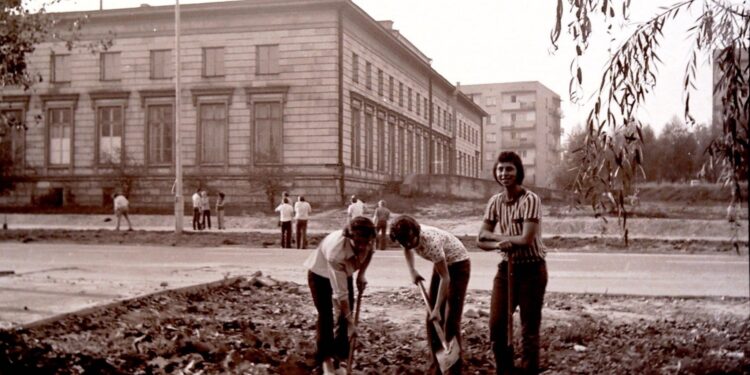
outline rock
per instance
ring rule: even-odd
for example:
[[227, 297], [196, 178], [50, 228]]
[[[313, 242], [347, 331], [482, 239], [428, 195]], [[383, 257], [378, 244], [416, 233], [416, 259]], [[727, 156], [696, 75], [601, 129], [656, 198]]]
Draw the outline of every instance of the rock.
[[583, 352], [587, 351], [587, 347], [582, 345], [576, 344], [574, 344], [573, 349], [577, 352]]
[[480, 313], [473, 309], [470, 309], [464, 312], [464, 316], [468, 318], [478, 318], [480, 317]]

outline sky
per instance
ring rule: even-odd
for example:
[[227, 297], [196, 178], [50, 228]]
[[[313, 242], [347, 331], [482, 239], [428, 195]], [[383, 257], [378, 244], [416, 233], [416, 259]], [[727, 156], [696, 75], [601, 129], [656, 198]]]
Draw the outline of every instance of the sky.
[[[432, 60], [432, 67], [452, 83], [470, 84], [527, 81], [538, 81], [557, 93], [562, 99], [562, 125], [564, 133], [584, 122], [593, 102], [591, 98], [598, 83], [609, 54], [608, 50], [618, 47], [620, 42], [638, 23], [646, 20], [658, 11], [659, 7], [673, 4], [677, 0], [632, 0], [629, 24], [616, 27], [611, 35], [606, 34], [604, 27], [594, 28], [594, 38], [582, 63], [584, 74], [584, 99], [582, 103], [572, 103], [568, 94], [571, 58], [574, 54], [573, 44], [565, 28], [571, 16], [565, 15], [559, 49], [553, 54], [549, 36], [555, 22], [556, 1], [551, 0], [352, 0], [375, 20], [392, 20], [396, 29]], [[657, 133], [676, 116], [682, 120], [684, 106], [683, 77], [691, 46], [686, 30], [693, 24], [696, 14], [683, 13], [665, 29], [659, 56], [664, 63], [659, 69], [658, 83], [639, 112], [639, 118], [654, 127]], [[691, 94], [691, 113], [698, 123], [710, 123], [712, 114], [712, 72], [710, 64], [701, 58], [698, 65], [696, 91]], [[62, 0], [60, 4], [50, 7], [50, 11], [97, 10], [100, 5], [100, 0]], [[173, 5], [175, 0], [103, 0], [104, 9], [135, 7], [143, 3], [154, 5]], [[210, 2], [205, 0], [182, 0], [180, 4]], [[32, 5], [42, 3], [38, 0], [29, 0]]]

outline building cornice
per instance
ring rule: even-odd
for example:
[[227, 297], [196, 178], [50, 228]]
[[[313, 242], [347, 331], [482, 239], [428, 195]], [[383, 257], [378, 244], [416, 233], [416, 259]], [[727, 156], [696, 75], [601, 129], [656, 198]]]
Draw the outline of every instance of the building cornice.
[[30, 99], [30, 95], [2, 95], [0, 98], [0, 102], [5, 103], [12, 105], [18, 106], [22, 106], [24, 110], [28, 110], [29, 103]]

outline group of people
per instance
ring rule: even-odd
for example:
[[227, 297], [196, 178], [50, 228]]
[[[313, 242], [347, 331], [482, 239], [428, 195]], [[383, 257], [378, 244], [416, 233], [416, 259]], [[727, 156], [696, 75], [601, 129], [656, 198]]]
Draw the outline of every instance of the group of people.
[[[211, 208], [210, 197], [205, 189], [198, 188], [192, 196], [193, 214], [193, 218], [192, 222], [193, 230], [198, 230], [211, 229]], [[215, 207], [216, 207], [218, 229], [221, 230], [227, 229], [224, 224], [225, 196], [224, 192], [219, 192], [217, 196]]]
[[[489, 323], [490, 343], [494, 355], [497, 375], [514, 373], [512, 345], [507, 344], [509, 314], [519, 306], [522, 328], [522, 365], [526, 374], [539, 373], [539, 337], [543, 300], [547, 282], [547, 273], [544, 247], [541, 241], [541, 201], [537, 195], [523, 187], [524, 170], [521, 158], [514, 152], [501, 152], [493, 168], [493, 175], [502, 190], [488, 201], [476, 241], [479, 249], [503, 253], [493, 283]], [[373, 256], [377, 235], [385, 233], [390, 213], [376, 210], [372, 220], [365, 216], [356, 197], [352, 197], [348, 212], [350, 216], [346, 228], [329, 233], [305, 262], [308, 273], [308, 283], [318, 315], [316, 328], [317, 360], [324, 374], [335, 374], [341, 361], [347, 358], [352, 337], [356, 335], [356, 326], [353, 313], [355, 276], [359, 294], [368, 286], [365, 274]], [[443, 347], [434, 327], [435, 320], [443, 329], [446, 341], [451, 342], [455, 337], [461, 350], [461, 320], [471, 269], [471, 261], [467, 249], [459, 239], [445, 230], [421, 224], [411, 216], [401, 215], [390, 223], [390, 239], [402, 247], [411, 282], [420, 283], [423, 279], [414, 267], [414, 253], [434, 264], [428, 293], [431, 310], [427, 317], [427, 335], [432, 353], [431, 373], [441, 373], [436, 353]], [[461, 373], [464, 362], [460, 359], [448, 369], [450, 373]], [[382, 249], [384, 245], [378, 240], [377, 246]], [[381, 200], [378, 209], [385, 207]]]
[[290, 202], [289, 192], [282, 192], [282, 201], [274, 210], [279, 213], [279, 225], [281, 229], [281, 244], [282, 248], [292, 248], [292, 232], [293, 222], [296, 223], [296, 235], [295, 242], [298, 249], [306, 249], [308, 244], [307, 235], [307, 231], [309, 216], [312, 211], [311, 206], [301, 194], [298, 197], [293, 207]]

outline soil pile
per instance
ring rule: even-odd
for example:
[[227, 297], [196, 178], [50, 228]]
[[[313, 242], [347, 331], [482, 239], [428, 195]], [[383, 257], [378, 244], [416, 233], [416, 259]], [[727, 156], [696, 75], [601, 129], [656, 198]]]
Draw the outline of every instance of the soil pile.
[[[22, 329], [0, 332], [0, 373], [17, 374], [181, 374], [315, 374], [314, 351], [316, 313], [306, 286], [276, 280], [257, 274], [249, 278], [231, 279], [219, 284], [164, 292], [123, 302]], [[688, 299], [549, 294], [546, 301], [542, 337], [542, 366], [548, 373], [623, 374], [646, 373], [750, 373], [750, 327], [747, 313], [748, 299]], [[423, 312], [420, 299], [414, 290], [400, 289], [391, 291], [368, 291], [365, 295], [360, 323], [355, 373], [372, 374], [425, 374], [428, 364]], [[464, 321], [465, 373], [492, 373], [494, 369], [487, 328], [489, 293], [471, 291], [467, 297]]]

